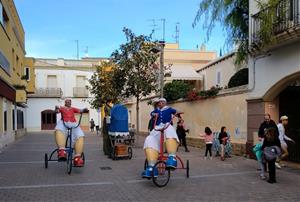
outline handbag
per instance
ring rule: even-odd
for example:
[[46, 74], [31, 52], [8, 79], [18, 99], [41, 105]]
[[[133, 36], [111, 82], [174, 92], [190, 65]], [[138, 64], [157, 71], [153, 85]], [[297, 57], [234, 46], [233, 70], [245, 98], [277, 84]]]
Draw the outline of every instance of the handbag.
[[265, 147], [263, 152], [264, 156], [267, 161], [273, 161], [277, 159], [281, 154], [281, 149], [277, 146], [272, 146], [268, 147]]

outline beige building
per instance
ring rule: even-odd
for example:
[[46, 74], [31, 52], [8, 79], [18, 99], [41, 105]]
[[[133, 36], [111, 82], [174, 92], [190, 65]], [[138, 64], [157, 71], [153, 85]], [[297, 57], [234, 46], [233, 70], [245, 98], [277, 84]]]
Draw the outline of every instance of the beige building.
[[165, 82], [170, 82], [173, 80], [183, 80], [188, 81], [192, 84], [199, 89], [203, 88], [201, 85], [203, 79], [201, 75], [196, 72], [196, 70], [201, 68], [211, 61], [217, 58], [216, 52], [212, 51], [207, 51], [204, 46], [198, 50], [186, 50], [180, 49], [178, 43], [167, 43], [164, 49], [164, 65], [170, 68], [166, 71], [172, 73], [165, 78]]
[[278, 122], [280, 116], [285, 115], [289, 116], [289, 129], [287, 135], [296, 141], [295, 145], [289, 144], [290, 160], [300, 161], [300, 109], [300, 40], [300, 22], [299, 18], [300, 12], [300, 0], [282, 0], [278, 5], [276, 14], [280, 21], [272, 22], [272, 33], [276, 40], [273, 44], [266, 46], [259, 46], [261, 41], [259, 35], [262, 19], [258, 17], [260, 12], [268, 12], [268, 9], [260, 11], [255, 1], [249, 1], [250, 8], [249, 13], [251, 17], [249, 25], [249, 41], [251, 53], [249, 60], [249, 85], [250, 91], [248, 99], [248, 141], [247, 143], [249, 150], [255, 141], [259, 125], [263, 120], [264, 113], [270, 113], [274, 121]]
[[30, 81], [29, 76], [31, 68], [29, 66], [25, 67], [26, 62], [24, 58], [26, 53], [25, 50], [25, 33], [13, 0], [1, 0], [0, 3], [0, 90], [0, 148], [14, 141], [16, 137], [25, 133], [25, 110], [27, 99], [27, 94], [33, 91], [34, 86], [28, 87]]
[[201, 76], [203, 80], [202, 81], [202, 85], [204, 90], [209, 90], [212, 86], [217, 86], [225, 88], [227, 87], [230, 79], [236, 72], [242, 68], [246, 68], [246, 65], [238, 67], [234, 64], [235, 58], [235, 52], [232, 52], [214, 60], [213, 60], [198, 70], [197, 71]]

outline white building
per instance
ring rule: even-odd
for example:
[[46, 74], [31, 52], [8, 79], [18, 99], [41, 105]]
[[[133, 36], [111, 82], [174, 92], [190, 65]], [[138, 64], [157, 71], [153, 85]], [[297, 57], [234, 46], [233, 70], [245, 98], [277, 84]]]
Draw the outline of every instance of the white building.
[[300, 37], [300, 0], [284, 0], [280, 2], [276, 10], [276, 20], [274, 19], [272, 26], [273, 35], [276, 39], [274, 43], [270, 45], [261, 47], [261, 41], [259, 33], [262, 21], [258, 16], [260, 12], [268, 12], [269, 8], [259, 11], [256, 2], [250, 0], [249, 3], [250, 8], [248, 13], [251, 18], [249, 24], [249, 48], [251, 51], [251, 55], [249, 59], [249, 90], [250, 88], [248, 103], [248, 144], [250, 149], [257, 136], [257, 131], [260, 124], [263, 120], [264, 113], [269, 113], [274, 121], [278, 122], [280, 116], [285, 115], [289, 116], [289, 130], [288, 135], [296, 141], [296, 145], [290, 145], [290, 159], [300, 161], [300, 105]]
[[89, 84], [88, 80], [90, 79], [95, 69], [95, 65], [99, 64], [100, 61], [105, 59], [99, 58], [84, 58], [81, 60], [57, 59], [50, 59], [36, 58], [34, 66], [36, 79], [35, 83], [36, 89], [35, 93], [29, 96], [27, 102], [28, 107], [26, 115], [27, 117], [27, 122], [26, 124], [28, 131], [52, 130], [55, 126], [58, 118], [54, 112], [55, 105], [63, 106], [66, 98], [72, 98], [72, 106], [79, 108], [89, 108], [89, 113], [83, 115], [81, 126], [83, 130], [89, 130], [89, 121], [93, 118], [96, 125], [101, 125], [101, 115], [100, 111], [91, 108], [89, 101], [91, 96], [87, 88]]

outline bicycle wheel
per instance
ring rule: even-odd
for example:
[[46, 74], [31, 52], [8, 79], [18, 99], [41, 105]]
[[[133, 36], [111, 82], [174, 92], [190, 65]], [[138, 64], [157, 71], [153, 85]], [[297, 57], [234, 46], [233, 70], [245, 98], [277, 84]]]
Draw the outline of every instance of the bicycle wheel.
[[46, 152], [44, 158], [45, 168], [48, 168], [48, 156]]
[[145, 160], [144, 165], [144, 169], [145, 171], [148, 165], [148, 162], [146, 158]]
[[167, 185], [169, 181], [170, 177], [170, 170], [167, 170], [166, 167], [166, 162], [164, 161], [158, 161], [153, 167], [158, 169], [158, 175], [156, 178], [153, 171], [152, 177], [153, 183], [158, 187], [163, 187]]
[[73, 155], [71, 150], [68, 150], [67, 163], [67, 173], [70, 175], [72, 171], [73, 163]]
[[189, 160], [187, 160], [186, 165], [186, 177], [189, 178]]
[[83, 161], [83, 164], [85, 164], [85, 156], [83, 152], [82, 151], [81, 157]]

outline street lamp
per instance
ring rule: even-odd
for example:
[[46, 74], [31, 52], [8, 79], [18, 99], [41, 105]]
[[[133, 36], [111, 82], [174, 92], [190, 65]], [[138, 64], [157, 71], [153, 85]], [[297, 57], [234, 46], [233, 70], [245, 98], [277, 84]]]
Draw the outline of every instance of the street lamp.
[[158, 53], [159, 51], [160, 55], [160, 63], [159, 80], [159, 85], [160, 93], [160, 97], [163, 97], [164, 80], [164, 51], [165, 41], [159, 41], [159, 47], [156, 47], [151, 50], [154, 53]]

